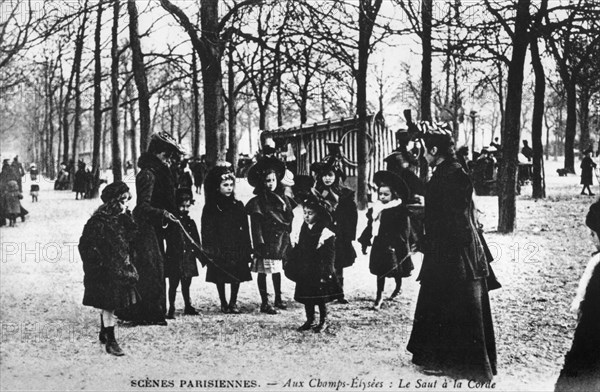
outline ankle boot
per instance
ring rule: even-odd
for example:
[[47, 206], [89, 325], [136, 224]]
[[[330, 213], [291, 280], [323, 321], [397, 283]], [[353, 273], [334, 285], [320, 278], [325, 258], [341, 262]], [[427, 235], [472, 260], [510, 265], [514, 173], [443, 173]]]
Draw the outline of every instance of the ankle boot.
[[260, 312], [263, 313], [274, 315], [274, 314], [278, 314], [278, 311], [271, 306], [268, 302], [269, 301], [263, 301], [263, 302], [261, 305]]
[[101, 326], [99, 334], [99, 339], [100, 343], [105, 344], [106, 344], [107, 339], [106, 332], [107, 334], [106, 329], [103, 322], [103, 318], [101, 314]]
[[326, 329], [327, 328], [327, 324], [326, 315], [324, 314], [320, 314], [320, 318], [319, 322], [313, 329], [313, 330], [315, 333], [319, 333]]
[[233, 297], [229, 302], [228, 311], [231, 314], [240, 314], [241, 312], [237, 306], [236, 301]]
[[309, 330], [314, 327], [314, 307], [308, 307], [308, 306], [305, 308], [307, 320], [304, 324], [297, 328], [298, 331], [305, 331]]
[[184, 309], [184, 314], [187, 315], [197, 315], [199, 314], [197, 310], [190, 304], [187, 304]]
[[282, 300], [280, 292], [279, 294], [276, 294], [274, 305], [275, 307], [280, 309], [285, 310], [287, 309], [287, 306]]
[[114, 327], [107, 327], [106, 329], [107, 335], [106, 350], [109, 354], [117, 356], [121, 356], [125, 355], [123, 351], [122, 351], [115, 338], [114, 331]]
[[168, 319], [175, 319], [174, 315], [175, 309], [174, 305], [171, 305], [169, 308], [168, 312], [165, 318]]
[[372, 309], [375, 310], [380, 310], [382, 303], [382, 293], [380, 292], [378, 292], [377, 295], [374, 305]]

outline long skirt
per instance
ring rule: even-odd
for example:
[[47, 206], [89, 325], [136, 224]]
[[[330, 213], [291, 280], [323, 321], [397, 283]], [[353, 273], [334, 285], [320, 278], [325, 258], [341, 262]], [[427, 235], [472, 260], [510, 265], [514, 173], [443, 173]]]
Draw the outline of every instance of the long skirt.
[[496, 373], [496, 352], [494, 332], [487, 287], [485, 279], [469, 281], [439, 281], [432, 282], [422, 281], [416, 308], [412, 332], [407, 348], [413, 355], [413, 363], [428, 368], [440, 370], [446, 375], [455, 378], [482, 381], [490, 381]]

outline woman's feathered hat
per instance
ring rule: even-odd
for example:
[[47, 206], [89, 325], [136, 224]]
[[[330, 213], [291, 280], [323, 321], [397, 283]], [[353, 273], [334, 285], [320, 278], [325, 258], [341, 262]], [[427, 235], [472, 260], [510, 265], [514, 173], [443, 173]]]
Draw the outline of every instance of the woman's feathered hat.
[[428, 150], [434, 147], [438, 147], [438, 149], [443, 150], [451, 147], [455, 145], [455, 142], [452, 135], [452, 130], [449, 124], [445, 123], [432, 125], [427, 122], [422, 122], [421, 125], [422, 132], [421, 132], [420, 136]]
[[279, 183], [284, 177], [286, 168], [284, 162], [277, 158], [273, 157], [268, 157], [261, 159], [249, 169], [247, 177], [250, 185], [254, 187], [259, 187], [263, 180], [265, 175], [270, 171], [274, 171], [276, 175]]
[[310, 170], [316, 173], [318, 179], [319, 178], [328, 173], [333, 172], [338, 180], [345, 181], [347, 176], [340, 165], [338, 160], [334, 158], [330, 158], [330, 159], [324, 162], [315, 162], [311, 165]]
[[407, 202], [410, 194], [411, 194], [410, 190], [405, 181], [399, 176], [393, 172], [385, 170], [375, 172], [373, 179], [378, 188], [383, 185], [389, 186], [398, 196], [403, 202]]
[[182, 156], [186, 154], [185, 150], [172, 136], [165, 132], [159, 132], [152, 134], [150, 140], [150, 144], [154, 144], [164, 146], [163, 148], [177, 154], [182, 155]]

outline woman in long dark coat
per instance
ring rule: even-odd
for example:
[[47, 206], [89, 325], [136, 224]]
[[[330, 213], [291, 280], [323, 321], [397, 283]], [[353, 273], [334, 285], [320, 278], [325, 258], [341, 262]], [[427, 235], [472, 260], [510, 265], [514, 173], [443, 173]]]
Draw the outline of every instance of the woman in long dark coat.
[[411, 336], [407, 348], [413, 355], [413, 363], [422, 366], [425, 373], [442, 373], [451, 377], [482, 381], [490, 381], [496, 373], [496, 355], [495, 340], [486, 279], [489, 273], [487, 260], [476, 227], [472, 200], [473, 188], [469, 178], [455, 158], [452, 138], [447, 133], [427, 134], [425, 141], [427, 147], [426, 158], [435, 171], [426, 189], [424, 226], [426, 234], [423, 263], [418, 279], [421, 283]]
[[581, 170], [581, 185], [583, 185], [582, 192], [581, 190], [581, 195], [585, 195], [586, 188], [590, 196], [595, 194], [591, 191], [590, 187], [593, 183], [593, 171], [597, 166], [591, 157], [592, 149], [585, 150], [585, 156], [582, 161], [580, 166]]
[[139, 227], [138, 234], [136, 238], [136, 256], [134, 260], [134, 264], [139, 274], [139, 281], [137, 287], [142, 299], [134, 306], [117, 313], [118, 318], [139, 324], [152, 325], [168, 325], [165, 319], [166, 307], [166, 287], [164, 273], [165, 243], [167, 235], [167, 230], [177, 230], [175, 223], [178, 219], [174, 216], [176, 212], [175, 193], [175, 184], [169, 168], [174, 159], [182, 153], [177, 143], [167, 134], [162, 133], [153, 135], [147, 152], [142, 154], [138, 161], [138, 166], [141, 170], [136, 177], [137, 202], [132, 214]]
[[344, 178], [342, 170], [331, 161], [318, 167], [315, 189], [326, 200], [333, 206], [333, 228], [336, 238], [336, 256], [335, 265], [336, 273], [342, 289], [338, 297], [338, 302], [344, 304], [348, 303], [344, 293], [344, 281], [343, 270], [353, 265], [357, 255], [352, 244], [356, 237], [356, 231], [358, 215], [354, 191], [341, 185]]
[[[253, 280], [250, 273], [251, 249], [248, 219], [243, 203], [235, 198], [234, 191], [235, 177], [230, 168], [223, 166], [216, 166], [207, 175], [204, 184], [206, 203], [203, 210], [201, 227], [203, 248], [212, 256], [212, 263], [207, 264], [206, 282], [216, 283], [222, 312], [236, 314], [240, 312], [237, 306], [237, 296], [239, 291], [240, 283]], [[225, 284], [231, 284], [230, 301], [226, 301]]]
[[74, 176], [73, 190], [76, 194], [76, 200], [79, 200], [79, 195], [81, 195], [81, 199], [84, 199], [87, 191], [86, 165], [83, 161], [79, 161], [78, 165], [78, 169]]
[[136, 225], [126, 209], [127, 202], [130, 198], [129, 189], [125, 183], [120, 181], [107, 185], [104, 189], [101, 196], [103, 203], [94, 213], [85, 226], [79, 244], [79, 251], [82, 259], [84, 272], [84, 292], [83, 305], [90, 306], [101, 310], [101, 327], [99, 335], [100, 342], [106, 344], [106, 351], [113, 355], [119, 356], [124, 355], [115, 338], [114, 331], [114, 311], [135, 304], [139, 299], [135, 286], [138, 279], [138, 274], [132, 263], [133, 251], [133, 242], [136, 230]]

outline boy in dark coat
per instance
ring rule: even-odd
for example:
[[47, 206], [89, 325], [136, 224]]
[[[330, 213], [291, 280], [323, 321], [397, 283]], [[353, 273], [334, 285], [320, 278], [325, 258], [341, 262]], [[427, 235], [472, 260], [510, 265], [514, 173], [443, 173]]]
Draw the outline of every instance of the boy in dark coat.
[[[251, 256], [250, 238], [247, 215], [243, 203], [235, 198], [234, 190], [235, 186], [235, 176], [229, 167], [218, 165], [209, 172], [204, 183], [204, 192], [206, 200], [202, 216], [202, 232], [203, 246], [212, 257], [212, 263], [208, 263], [207, 268], [206, 281], [215, 283], [221, 304], [221, 312], [226, 313], [238, 314], [237, 297], [241, 282], [252, 281], [250, 270]], [[230, 301], [226, 300], [225, 285], [230, 284], [231, 288]]]
[[[295, 295], [295, 300], [305, 305], [306, 321], [298, 330], [305, 331], [312, 328], [314, 332], [320, 332], [327, 327], [327, 312], [326, 303], [338, 298], [341, 290], [334, 268], [336, 247], [335, 242], [335, 234], [326, 227], [331, 221], [330, 211], [332, 207], [324, 200], [316, 196], [310, 196], [303, 202], [304, 222], [301, 229], [298, 243], [292, 252], [292, 256], [286, 268], [286, 274], [296, 282]], [[314, 326], [315, 316], [315, 306], [319, 307], [319, 323]]]
[[407, 348], [413, 355], [413, 363], [422, 366], [425, 373], [442, 373], [450, 377], [481, 381], [490, 381], [496, 373], [496, 352], [494, 332], [486, 279], [489, 273], [488, 264], [475, 222], [472, 199], [473, 191], [472, 183], [454, 156], [454, 142], [450, 134], [442, 131], [425, 135], [426, 159], [435, 169], [426, 190], [424, 223], [426, 232], [423, 263], [418, 279], [421, 285], [417, 302], [412, 332]]
[[85, 291], [84, 292], [83, 305], [94, 307], [101, 310], [101, 327], [99, 337], [100, 342], [106, 345], [106, 352], [116, 356], [124, 355], [115, 338], [114, 330], [115, 320], [114, 313], [116, 309], [127, 307], [136, 303], [139, 299], [135, 286], [138, 279], [138, 274], [131, 261], [133, 256], [133, 242], [136, 227], [127, 209], [127, 203], [130, 199], [129, 189], [125, 183], [118, 181], [106, 186], [102, 192], [101, 198], [103, 203], [86, 223], [79, 244], [79, 251], [83, 262]]
[[415, 243], [410, 226], [409, 213], [405, 205], [409, 193], [408, 188], [402, 179], [394, 173], [387, 171], [380, 171], [374, 174], [374, 181], [378, 186], [378, 201], [367, 211], [368, 225], [358, 240], [362, 246], [363, 253], [366, 254], [367, 247], [371, 245], [371, 238], [375, 237], [372, 244], [369, 266], [370, 272], [377, 276], [377, 294], [373, 310], [379, 310], [382, 303], [382, 296], [385, 286], [385, 278], [395, 278], [396, 286], [390, 298], [391, 301], [400, 293], [403, 277], [409, 277], [414, 267], [410, 256], [411, 246]]
[[[197, 315], [198, 313], [191, 303], [190, 294], [190, 289], [192, 278], [199, 275], [197, 266], [196, 259], [201, 257], [197, 253], [197, 249], [190, 245], [181, 229], [174, 228], [167, 233], [168, 237], [166, 253], [165, 272], [165, 277], [169, 279], [169, 308], [166, 319], [174, 319], [176, 294], [180, 281], [185, 306], [184, 310], [184, 314], [189, 315]], [[194, 201], [192, 192], [190, 188], [180, 188], [176, 190], [175, 198], [177, 206], [177, 211], [176, 216], [185, 230], [197, 244], [201, 243], [197, 227], [194, 221], [189, 215], [189, 210]]]
[[335, 265], [336, 273], [342, 289], [338, 299], [338, 303], [345, 304], [349, 303], [344, 294], [344, 284], [343, 269], [353, 265], [357, 255], [352, 244], [356, 237], [356, 231], [358, 215], [354, 191], [341, 185], [346, 176], [340, 167], [336, 166], [334, 161], [330, 161], [317, 167], [317, 175], [315, 188], [319, 195], [332, 205], [333, 211], [333, 223], [332, 228], [336, 236], [336, 258]]

